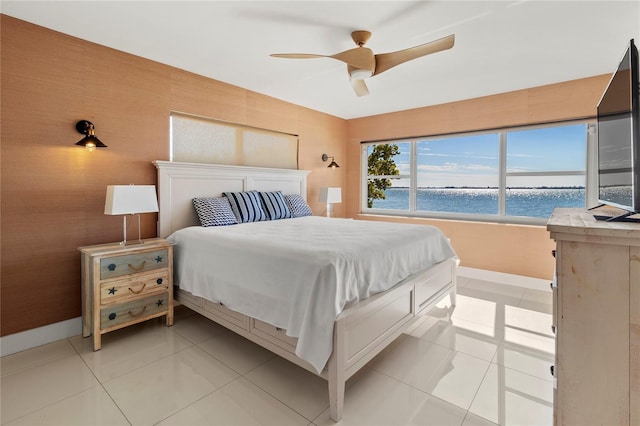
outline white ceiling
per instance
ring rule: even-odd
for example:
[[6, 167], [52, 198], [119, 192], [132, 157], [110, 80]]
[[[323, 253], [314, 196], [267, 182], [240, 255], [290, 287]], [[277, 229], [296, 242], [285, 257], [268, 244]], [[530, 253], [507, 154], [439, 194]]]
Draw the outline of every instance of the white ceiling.
[[[450, 102], [613, 72], [631, 37], [640, 45], [640, 1], [554, 1], [532, 0], [510, 1], [126, 1], [31, 1], [3, 0], [0, 5], [2, 13], [84, 39], [346, 119]], [[355, 47], [350, 37], [351, 30], [368, 29], [373, 35], [367, 46], [377, 53], [395, 51], [431, 41], [455, 33], [455, 46], [451, 49], [408, 62], [366, 81], [371, 95], [359, 99], [350, 87], [345, 64], [331, 59], [313, 59], [299, 60], [272, 58], [269, 53], [303, 53], [332, 54]]]

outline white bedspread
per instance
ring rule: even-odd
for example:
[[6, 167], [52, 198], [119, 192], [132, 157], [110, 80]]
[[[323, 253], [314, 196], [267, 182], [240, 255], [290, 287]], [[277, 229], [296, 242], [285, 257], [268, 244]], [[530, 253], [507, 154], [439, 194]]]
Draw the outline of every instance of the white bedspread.
[[175, 244], [175, 281], [182, 289], [215, 302], [221, 302], [231, 309], [287, 330], [287, 335], [298, 338], [296, 354], [313, 365], [319, 373], [325, 365], [332, 351], [333, 324], [337, 316], [348, 305], [390, 288], [408, 276], [454, 256], [455, 252], [438, 227], [353, 220], [310, 216], [298, 218], [216, 227], [189, 227], [173, 233], [167, 240]]

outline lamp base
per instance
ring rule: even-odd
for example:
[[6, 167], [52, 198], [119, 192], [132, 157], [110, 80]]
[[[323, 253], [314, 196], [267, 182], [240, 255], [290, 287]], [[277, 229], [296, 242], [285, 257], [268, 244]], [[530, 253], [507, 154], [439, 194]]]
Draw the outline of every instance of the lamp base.
[[142, 240], [135, 240], [131, 241], [122, 241], [121, 240], [120, 245], [125, 246], [129, 246], [133, 245], [144, 244], [144, 241]]
[[134, 215], [137, 216], [138, 222], [138, 240], [128, 241], [127, 238], [127, 219], [126, 219], [128, 215], [124, 215], [123, 218], [123, 241], [120, 242], [120, 245], [125, 246], [141, 244], [144, 244], [144, 242], [141, 238], [141, 232], [140, 217], [139, 213]]

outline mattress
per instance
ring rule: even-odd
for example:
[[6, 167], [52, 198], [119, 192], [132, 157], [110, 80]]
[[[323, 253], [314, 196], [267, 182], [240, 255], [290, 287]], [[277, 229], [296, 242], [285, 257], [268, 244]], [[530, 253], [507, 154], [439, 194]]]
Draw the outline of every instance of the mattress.
[[309, 216], [296, 218], [213, 227], [189, 227], [176, 231], [167, 239], [174, 244], [175, 282], [180, 288], [211, 301], [221, 303], [233, 310], [286, 330], [288, 335], [298, 339], [296, 355], [312, 364], [317, 372], [321, 372], [331, 354], [334, 320], [345, 308], [375, 294], [389, 289], [407, 277], [454, 256], [455, 252], [440, 230], [432, 226], [401, 224]]

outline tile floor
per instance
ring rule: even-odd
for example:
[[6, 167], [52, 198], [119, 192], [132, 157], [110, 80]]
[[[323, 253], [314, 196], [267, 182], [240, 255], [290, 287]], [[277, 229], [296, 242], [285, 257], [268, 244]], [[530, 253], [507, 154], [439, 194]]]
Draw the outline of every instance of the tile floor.
[[[104, 335], [102, 351], [91, 351], [91, 340], [77, 336], [1, 358], [1, 425], [330, 425], [326, 382], [186, 309], [179, 306], [174, 327], [166, 328], [161, 318]], [[343, 425], [514, 425], [551, 424], [553, 383], [548, 369], [553, 362], [554, 338], [551, 332], [551, 293], [504, 285], [460, 276], [457, 305], [450, 316], [448, 297], [347, 382]]]

